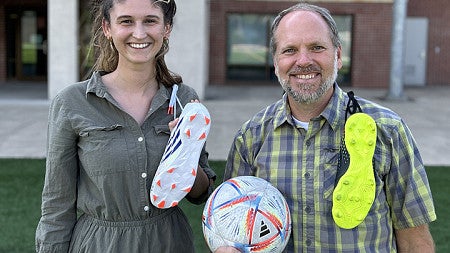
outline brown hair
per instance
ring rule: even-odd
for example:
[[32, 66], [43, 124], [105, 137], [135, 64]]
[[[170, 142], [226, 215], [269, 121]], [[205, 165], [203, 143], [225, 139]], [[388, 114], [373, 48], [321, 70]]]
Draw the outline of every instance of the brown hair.
[[[91, 46], [94, 51], [94, 56], [97, 57], [93, 67], [91, 71], [99, 71], [112, 72], [117, 68], [118, 62], [118, 53], [116, 49], [105, 36], [102, 30], [102, 21], [104, 20], [110, 23], [110, 9], [117, 3], [127, 1], [125, 0], [93, 0], [92, 3], [94, 18], [92, 26], [92, 31]], [[182, 77], [169, 70], [165, 62], [164, 56], [169, 51], [169, 43], [168, 39], [164, 39], [162, 47], [156, 56], [156, 80], [164, 85], [168, 87], [182, 82]], [[173, 26], [173, 19], [176, 13], [176, 5], [174, 0], [149, 0], [161, 8], [164, 15], [164, 23], [172, 28]]]

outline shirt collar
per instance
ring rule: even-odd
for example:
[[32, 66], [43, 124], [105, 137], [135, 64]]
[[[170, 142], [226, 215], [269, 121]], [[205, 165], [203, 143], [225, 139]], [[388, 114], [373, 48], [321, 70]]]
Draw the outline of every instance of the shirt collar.
[[[92, 93], [101, 98], [105, 98], [108, 93], [105, 84], [101, 81], [101, 76], [106, 74], [106, 72], [96, 71], [92, 74], [92, 75], [91, 79], [87, 82], [86, 96], [90, 93]], [[170, 98], [171, 90], [170, 88], [170, 90], [164, 85], [160, 85], [160, 86], [155, 97], [159, 100], [165, 101]]]
[[286, 122], [287, 123], [293, 125], [294, 125], [292, 121], [290, 108], [288, 105], [287, 99], [287, 95], [285, 92], [282, 97], [279, 101], [276, 102], [276, 107], [275, 105], [276, 110], [274, 118], [274, 127], [275, 129], [279, 127]]
[[341, 121], [344, 120], [345, 108], [345, 95], [342, 89], [335, 82], [334, 87], [334, 91], [332, 96], [328, 104], [325, 108], [321, 114], [321, 116], [325, 118], [333, 129], [333, 130], [337, 130], [340, 125], [341, 125]]
[[101, 72], [95, 71], [92, 75], [87, 84], [86, 93], [86, 97], [87, 97], [89, 93], [93, 93], [97, 96], [103, 98], [104, 98], [107, 92], [106, 86], [104, 84], [101, 79], [101, 76], [107, 73], [105, 72]]
[[[342, 89], [335, 82], [334, 87], [334, 91], [332, 96], [329, 102], [319, 117], [322, 117], [327, 120], [333, 129], [334, 130], [339, 129], [340, 121], [344, 119], [345, 109], [345, 95]], [[286, 92], [283, 96], [277, 103], [279, 106], [275, 107], [278, 108], [275, 114], [274, 123], [274, 127], [276, 128], [280, 126], [285, 122], [293, 126], [295, 126], [292, 119], [290, 107], [288, 105], [288, 101]]]

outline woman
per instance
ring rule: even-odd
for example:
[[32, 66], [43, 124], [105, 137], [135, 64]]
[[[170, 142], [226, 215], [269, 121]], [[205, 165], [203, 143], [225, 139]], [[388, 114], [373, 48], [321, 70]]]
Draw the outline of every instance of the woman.
[[[68, 87], [57, 95], [51, 105], [49, 115], [48, 147], [45, 184], [42, 195], [42, 215], [36, 231], [37, 252], [194, 252], [192, 231], [184, 214], [178, 206], [166, 209], [158, 209], [150, 204], [149, 190], [170, 134], [169, 125], [174, 126], [174, 115], [167, 114], [173, 85], [178, 84], [177, 97], [182, 105], [199, 98], [193, 89], [181, 83], [182, 79], [168, 70], [164, 61], [176, 8], [173, 0], [160, 1], [152, 0], [103, 0], [94, 5], [93, 43], [100, 51], [91, 79]], [[209, 168], [206, 151], [202, 149], [196, 178], [191, 191], [185, 198], [196, 204], [204, 202], [212, 190], [212, 184], [216, 174]]]

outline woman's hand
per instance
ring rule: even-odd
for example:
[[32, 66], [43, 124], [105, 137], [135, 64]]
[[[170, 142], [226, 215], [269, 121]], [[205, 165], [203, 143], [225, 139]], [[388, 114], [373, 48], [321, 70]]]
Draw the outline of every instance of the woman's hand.
[[169, 122], [168, 124], [170, 132], [174, 131], [173, 130], [176, 126], [179, 120], [179, 118], [178, 118], [174, 119], [175, 120]]
[[[174, 120], [169, 122], [168, 125], [171, 132], [172, 132], [175, 127], [177, 124], [179, 120], [179, 118], [175, 118]], [[197, 103], [201, 102], [197, 99], [193, 100], [191, 100], [191, 103]]]

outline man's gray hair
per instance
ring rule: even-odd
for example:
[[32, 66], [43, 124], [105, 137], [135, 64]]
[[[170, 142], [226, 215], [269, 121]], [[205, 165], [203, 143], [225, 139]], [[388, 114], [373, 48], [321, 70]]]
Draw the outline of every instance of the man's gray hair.
[[324, 20], [327, 24], [330, 30], [330, 36], [334, 47], [337, 48], [341, 46], [341, 42], [338, 31], [336, 23], [327, 9], [314, 5], [302, 2], [280, 12], [276, 17], [273, 22], [271, 27], [270, 50], [274, 56], [277, 48], [277, 42], [274, 36], [276, 31], [278, 28], [279, 24], [283, 17], [292, 12], [297, 11], [307, 11], [314, 12], [320, 15]]

